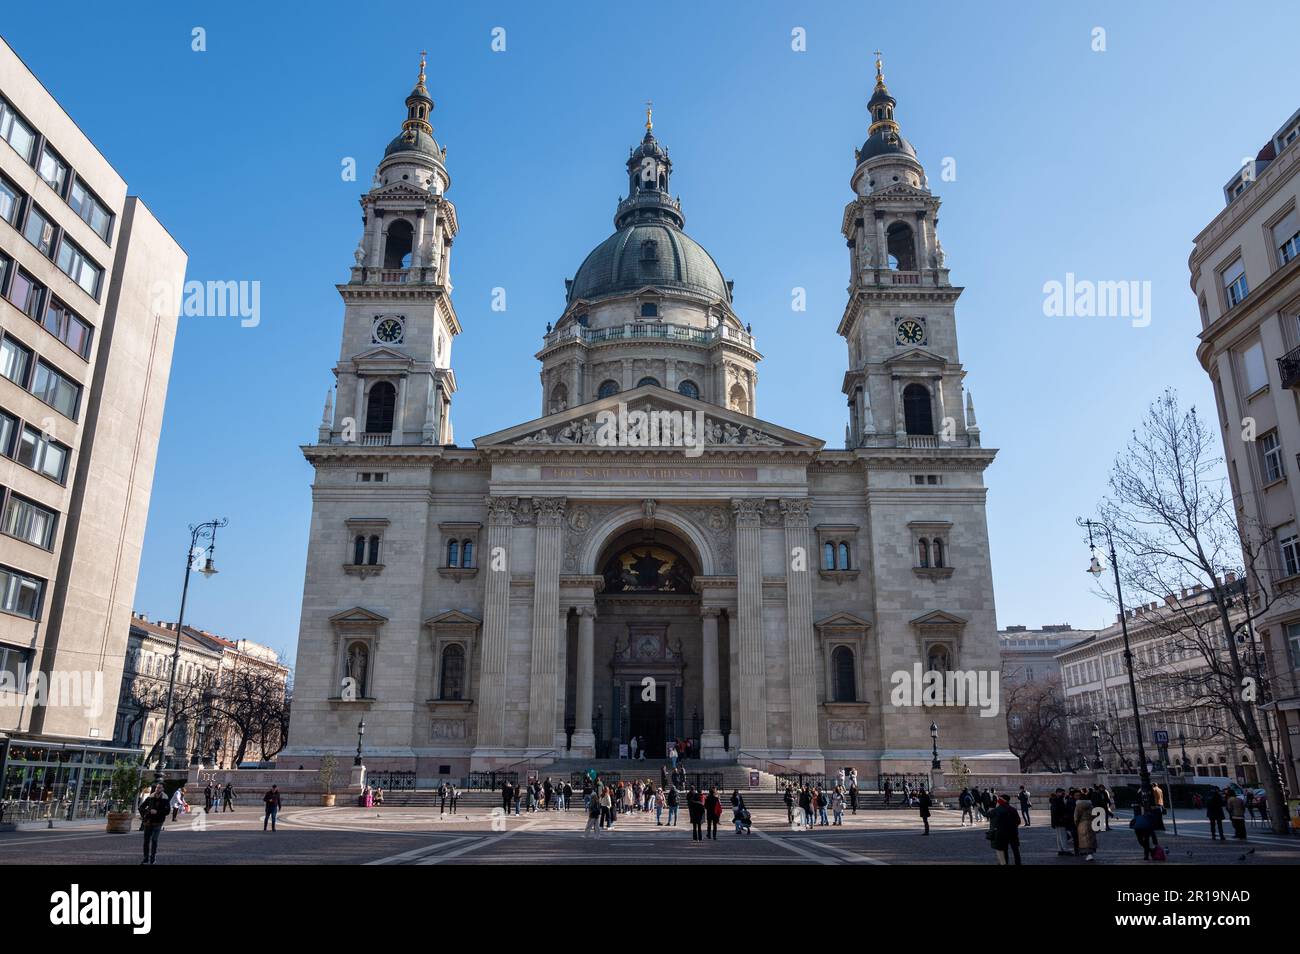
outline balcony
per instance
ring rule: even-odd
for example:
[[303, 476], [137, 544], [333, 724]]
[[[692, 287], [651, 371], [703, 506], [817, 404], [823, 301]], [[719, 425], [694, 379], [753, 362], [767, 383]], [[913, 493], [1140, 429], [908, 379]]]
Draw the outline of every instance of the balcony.
[[1300, 389], [1300, 346], [1277, 359], [1282, 387]]
[[409, 270], [401, 268], [399, 269], [385, 269], [381, 270], [380, 277], [381, 282], [387, 284], [404, 284], [408, 282]]
[[360, 435], [360, 446], [391, 446], [393, 434], [384, 432], [365, 432]]
[[889, 271], [891, 283], [895, 285], [919, 285], [921, 282], [921, 276], [920, 272], [914, 271]]
[[756, 348], [754, 335], [722, 325], [709, 330], [665, 322], [634, 322], [618, 326], [597, 329], [585, 328], [574, 323], [544, 336], [544, 347], [548, 348], [572, 339], [578, 339], [590, 344], [629, 339], [658, 339], [682, 341], [700, 344], [709, 344], [719, 340], [732, 341], [749, 348]]

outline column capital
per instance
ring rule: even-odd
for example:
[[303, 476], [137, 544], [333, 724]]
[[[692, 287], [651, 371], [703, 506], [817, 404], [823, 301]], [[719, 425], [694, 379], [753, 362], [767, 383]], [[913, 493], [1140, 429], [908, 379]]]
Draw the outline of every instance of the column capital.
[[579, 617], [586, 618], [590, 618], [594, 619], [597, 615], [596, 607], [593, 605], [585, 605], [574, 607], [574, 611]]
[[811, 510], [811, 500], [806, 497], [793, 498], [781, 497], [780, 506], [784, 517], [784, 521], [787, 526], [806, 526]]
[[732, 498], [731, 505], [738, 527], [756, 527], [760, 525], [765, 502], [763, 497], [746, 497], [744, 498]]
[[506, 526], [511, 525], [518, 503], [518, 498], [511, 496], [489, 496], [484, 498], [488, 509], [489, 525]]
[[700, 608], [700, 616], [705, 619], [716, 619], [720, 617], [722, 613], [722, 607], [717, 607], [708, 606]]
[[538, 526], [558, 526], [563, 519], [567, 502], [567, 497], [533, 497], [532, 504]]

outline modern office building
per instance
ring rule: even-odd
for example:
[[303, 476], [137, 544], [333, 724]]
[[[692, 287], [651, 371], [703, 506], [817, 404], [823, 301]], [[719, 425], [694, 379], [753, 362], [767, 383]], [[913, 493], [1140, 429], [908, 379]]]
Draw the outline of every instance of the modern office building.
[[187, 259], [184, 252], [15, 52], [0, 39], [0, 670], [0, 752], [45, 741], [53, 745], [109, 743], [114, 723], [178, 316], [159, 288], [180, 288]]
[[1197, 356], [1213, 383], [1229, 474], [1242, 528], [1265, 557], [1255, 562], [1252, 585], [1259, 593], [1259, 616], [1252, 622], [1266, 646], [1270, 697], [1261, 707], [1266, 720], [1278, 731], [1282, 761], [1290, 791], [1297, 792], [1297, 757], [1300, 753], [1300, 492], [1300, 266], [1300, 113], [1299, 109], [1283, 123], [1253, 159], [1246, 160], [1224, 187], [1225, 207], [1196, 238], [1189, 260], [1192, 290], [1197, 296], [1202, 326]]

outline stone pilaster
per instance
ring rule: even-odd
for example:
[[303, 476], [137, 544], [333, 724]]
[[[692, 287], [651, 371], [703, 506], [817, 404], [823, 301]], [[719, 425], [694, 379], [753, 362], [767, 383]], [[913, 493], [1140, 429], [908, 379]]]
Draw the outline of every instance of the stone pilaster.
[[572, 743], [572, 753], [578, 755], [593, 755], [595, 743], [593, 727], [594, 657], [594, 624], [596, 613], [595, 606], [582, 606], [576, 608], [578, 619], [578, 637], [577, 641], [575, 727]]
[[810, 540], [809, 498], [781, 498], [785, 537], [786, 567], [786, 605], [791, 725], [791, 759], [816, 760], [821, 759], [816, 694], [815, 649], [811, 578], [818, 555]]
[[723, 758], [723, 741], [720, 729], [720, 707], [719, 644], [718, 628], [720, 609], [706, 606], [701, 612], [702, 622], [703, 725], [701, 737], [701, 758]]
[[486, 550], [479, 555], [480, 565], [486, 569], [479, 696], [477, 707], [477, 739], [479, 750], [501, 749], [504, 742], [505, 686], [507, 664], [510, 581], [509, 554], [514, 514], [517, 497], [487, 497], [488, 519]]
[[764, 502], [762, 498], [738, 498], [732, 500], [736, 529], [737, 606], [736, 649], [738, 658], [739, 726], [739, 742], [732, 741], [732, 748], [742, 747], [759, 755], [767, 749], [766, 681], [762, 621], [762, 597], [761, 522]]
[[530, 697], [528, 743], [529, 749], [550, 749], [555, 743], [557, 720], [556, 703], [560, 660], [564, 654], [560, 643], [564, 633], [559, 612], [559, 577], [562, 555], [562, 526], [566, 499], [562, 497], [532, 498], [536, 513], [536, 535], [532, 645], [530, 672]]

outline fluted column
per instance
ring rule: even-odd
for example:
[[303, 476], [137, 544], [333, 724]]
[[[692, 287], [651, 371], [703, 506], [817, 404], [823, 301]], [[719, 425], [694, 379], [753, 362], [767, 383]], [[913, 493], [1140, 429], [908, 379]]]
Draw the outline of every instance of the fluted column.
[[566, 500], [562, 497], [532, 498], [536, 513], [536, 541], [534, 575], [534, 586], [528, 748], [547, 749], [554, 747], [557, 721], [556, 702], [561, 652], [560, 643], [563, 633], [559, 612], [559, 574], [561, 562], [562, 522]]
[[786, 563], [786, 608], [789, 661], [788, 671], [791, 719], [791, 759], [821, 760], [816, 691], [816, 668], [811, 578], [817, 555], [811, 546], [809, 520], [810, 501], [806, 498], [782, 498], [781, 505], [784, 520]]
[[703, 691], [703, 726], [701, 738], [702, 758], [722, 757], [723, 742], [720, 730], [720, 698], [718, 625], [720, 609], [706, 606], [702, 611], [702, 669]]
[[594, 754], [594, 733], [592, 728], [594, 707], [594, 625], [596, 611], [594, 606], [581, 606], [576, 608], [578, 619], [578, 637], [577, 641], [575, 727], [572, 743], [573, 752], [580, 755]]
[[737, 605], [735, 638], [737, 643], [740, 740], [732, 745], [760, 753], [767, 750], [766, 695], [762, 609], [761, 519], [763, 498], [739, 498], [732, 501], [736, 527]]
[[479, 565], [486, 569], [479, 697], [477, 705], [478, 712], [476, 757], [482, 750], [500, 749], [504, 744], [505, 683], [507, 666], [510, 581], [509, 556], [512, 528], [517, 497], [488, 497], [487, 547], [479, 556]]

